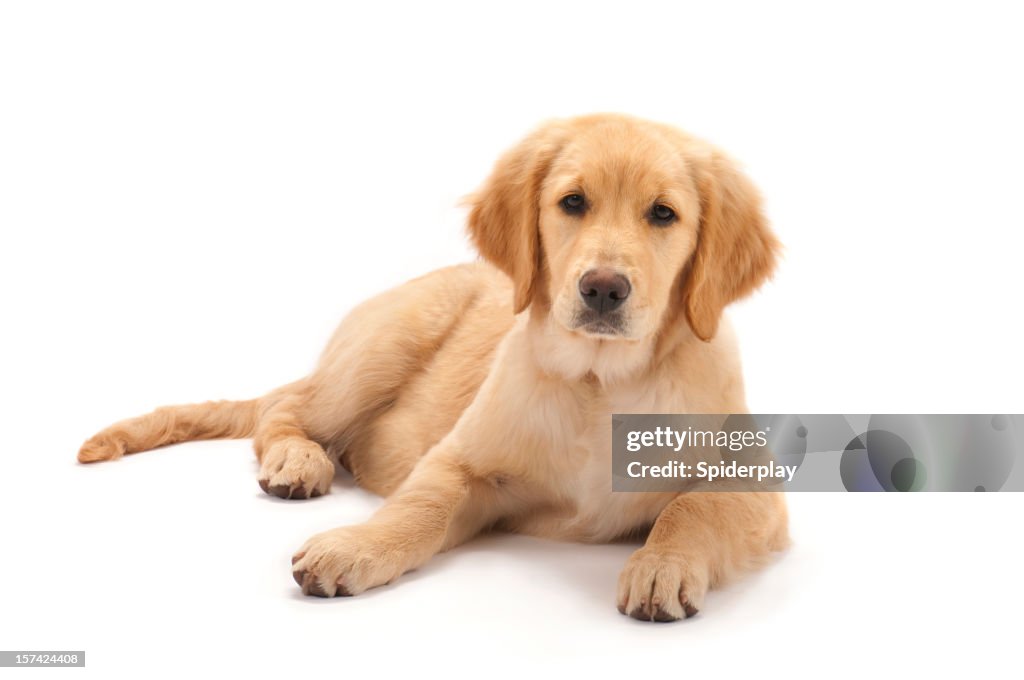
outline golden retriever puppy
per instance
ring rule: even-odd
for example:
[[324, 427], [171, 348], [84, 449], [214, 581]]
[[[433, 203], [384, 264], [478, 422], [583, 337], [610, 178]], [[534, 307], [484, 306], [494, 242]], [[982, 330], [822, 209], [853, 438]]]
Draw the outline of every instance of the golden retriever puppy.
[[644, 533], [647, 541], [627, 562], [618, 583], [618, 610], [640, 620], [671, 621], [696, 614], [709, 588], [786, 546], [788, 538], [784, 495], [777, 493], [612, 493], [611, 413], [737, 413], [747, 411], [735, 338], [721, 318], [724, 306], [754, 290], [772, 271], [779, 244], [765, 223], [757, 192], [732, 161], [714, 148], [671, 127], [619, 115], [594, 115], [545, 124], [505, 155], [471, 203], [469, 233], [486, 262], [438, 270], [361, 304], [341, 323], [312, 375], [255, 400], [168, 407], [112, 426], [86, 441], [77, 458], [90, 463], [190, 439], [253, 437], [260, 466], [259, 483], [267, 493], [284, 498], [305, 498], [327, 493], [333, 480], [333, 456], [366, 488], [388, 499], [366, 523], [328, 530], [309, 539], [293, 557], [293, 575], [306, 595], [355, 595], [395, 579], [441, 552], [493, 528], [558, 539], [598, 542]]

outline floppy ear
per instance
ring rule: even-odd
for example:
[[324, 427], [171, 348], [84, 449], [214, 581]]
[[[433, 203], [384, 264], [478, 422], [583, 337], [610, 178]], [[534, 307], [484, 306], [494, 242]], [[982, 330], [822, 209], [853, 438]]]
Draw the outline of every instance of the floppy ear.
[[555, 124], [550, 124], [532, 134], [500, 158], [490, 176], [480, 191], [472, 198], [468, 226], [472, 241], [483, 257], [507, 274], [514, 281], [514, 313], [522, 312], [531, 302], [540, 267], [539, 198], [541, 187], [551, 165], [561, 146], [562, 137], [560, 127]]
[[697, 180], [702, 206], [701, 222], [697, 246], [684, 282], [684, 301], [687, 319], [697, 336], [707, 342], [715, 335], [723, 309], [730, 303], [751, 293], [772, 274], [780, 244], [769, 228], [762, 212], [760, 195], [748, 178], [738, 170], [733, 161], [715, 150], [698, 166]]

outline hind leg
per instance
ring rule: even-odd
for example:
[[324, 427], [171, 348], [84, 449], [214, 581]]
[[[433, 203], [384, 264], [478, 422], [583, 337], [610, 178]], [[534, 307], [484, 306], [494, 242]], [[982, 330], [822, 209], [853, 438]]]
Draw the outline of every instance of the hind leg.
[[308, 438], [296, 413], [303, 400], [302, 389], [273, 401], [261, 416], [254, 438], [254, 447], [260, 464], [259, 485], [268, 494], [286, 499], [303, 499], [320, 496], [328, 492], [335, 473], [334, 466], [321, 445]]
[[[308, 378], [282, 390], [262, 415], [256, 433], [256, 449], [261, 463], [260, 484], [270, 494], [286, 498], [305, 498], [328, 492], [335, 471], [326, 449], [354, 471], [360, 484], [378, 493], [389, 493], [403, 480], [423, 452], [447, 432], [484, 377], [490, 352], [513, 318], [506, 306], [480, 297], [481, 290], [494, 289], [493, 296], [507, 301], [507, 282], [497, 272], [474, 265], [440, 270], [382, 294], [358, 306], [342, 321], [324, 352], [315, 371]], [[375, 434], [389, 429], [380, 425], [393, 412], [406, 412], [400, 405], [420, 402], [419, 415], [395, 423], [396, 434], [403, 432], [400, 448], [390, 447]], [[407, 433], [409, 421], [430, 423], [423, 432]], [[488, 313], [470, 313], [482, 304]]]

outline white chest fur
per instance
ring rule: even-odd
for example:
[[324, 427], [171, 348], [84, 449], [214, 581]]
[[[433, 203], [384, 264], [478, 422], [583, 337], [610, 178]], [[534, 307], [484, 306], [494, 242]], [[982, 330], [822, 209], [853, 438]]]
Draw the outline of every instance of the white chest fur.
[[[522, 435], [522, 439], [501, 448], [508, 453], [507, 464], [522, 464], [522, 452], [529, 452], [523, 473], [548, 489], [554, 507], [516, 524], [522, 531], [576, 540], [608, 541], [651, 524], [675, 493], [612, 492], [612, 413], [720, 413], [742, 408], [742, 385], [732, 347], [724, 346], [720, 341], [688, 347], [652, 367], [650, 347], [577, 343], [579, 352], [565, 355], [567, 345], [537, 331], [528, 341], [525, 324], [520, 322], [507, 338], [495, 364], [500, 367], [492, 385], [485, 386], [518, 419], [502, 428], [503, 433]], [[613, 374], [603, 368], [632, 364], [635, 368], [627, 374]], [[497, 406], [486, 413], [497, 413]], [[643, 352], [645, 360], [636, 359]]]
[[[607, 390], [595, 386], [588, 404], [588, 412], [579, 421], [583, 426], [580, 430], [569, 434], [571, 453], [567, 457], [574, 467], [559, 471], [572, 481], [565, 487], [574, 510], [571, 518], [566, 518], [560, 528], [564, 535], [578, 540], [607, 541], [650, 525], [674, 494], [625, 492], [612, 492], [612, 413], [651, 413], [684, 411], [685, 405], [678, 390], [665, 390], [654, 384], [635, 384]], [[675, 399], [667, 399], [665, 394], [673, 394]]]

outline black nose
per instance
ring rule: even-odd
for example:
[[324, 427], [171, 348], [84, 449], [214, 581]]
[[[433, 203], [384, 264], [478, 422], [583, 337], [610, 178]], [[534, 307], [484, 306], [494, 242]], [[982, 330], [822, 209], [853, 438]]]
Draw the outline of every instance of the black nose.
[[600, 268], [586, 272], [579, 281], [579, 291], [586, 305], [591, 309], [599, 313], [609, 312], [619, 307], [629, 296], [631, 289], [628, 279], [624, 276], [606, 268]]

